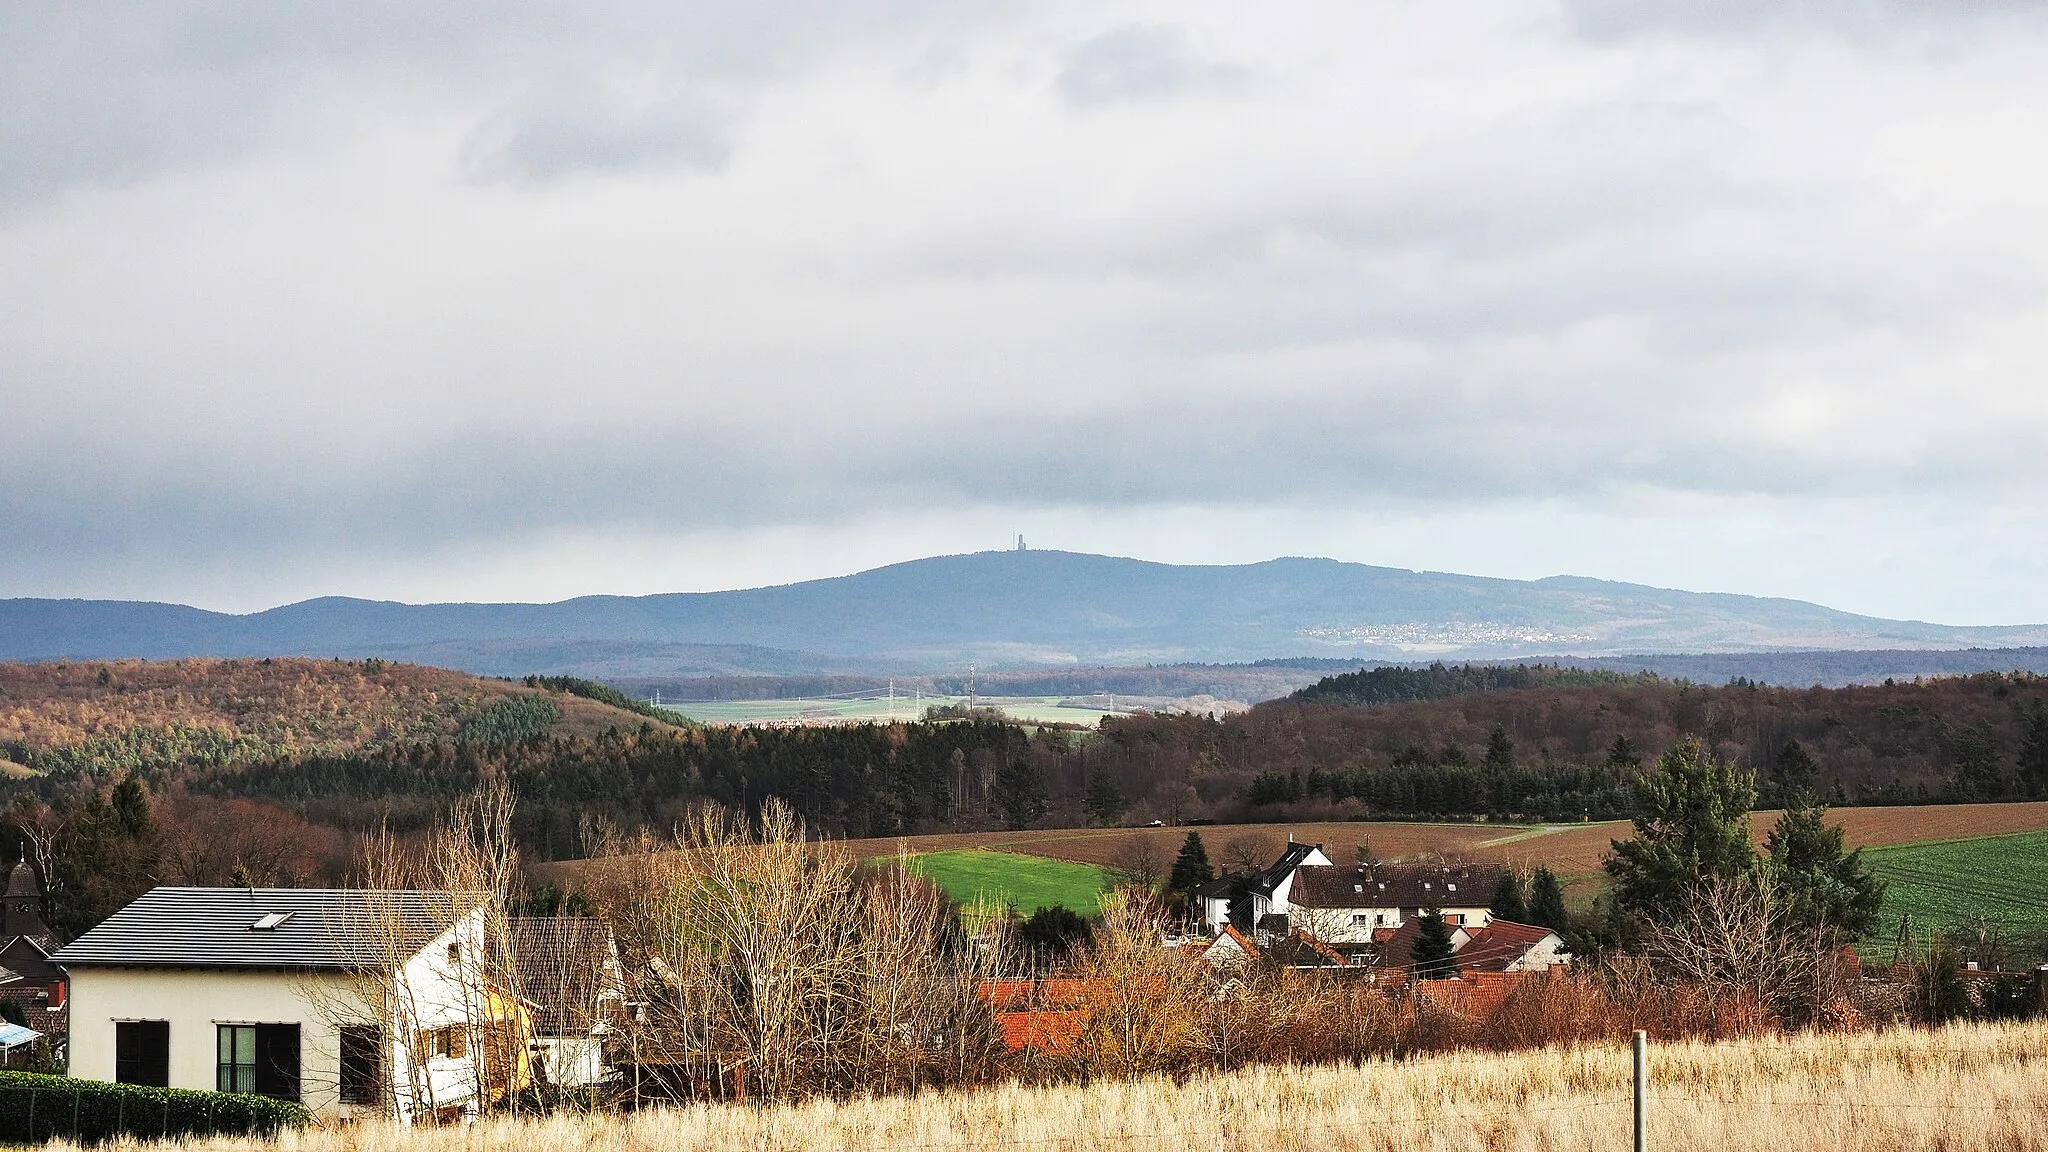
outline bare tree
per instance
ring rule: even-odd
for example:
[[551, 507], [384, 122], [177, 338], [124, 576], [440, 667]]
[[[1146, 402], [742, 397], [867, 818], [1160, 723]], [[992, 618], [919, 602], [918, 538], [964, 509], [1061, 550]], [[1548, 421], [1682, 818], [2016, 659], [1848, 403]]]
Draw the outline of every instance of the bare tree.
[[1691, 890], [1682, 914], [1649, 925], [1643, 952], [1667, 975], [1715, 993], [1736, 1007], [1757, 1009], [1777, 1015], [1809, 1016], [1839, 991], [1840, 974], [1837, 954], [1823, 929], [1799, 926], [1768, 874], [1706, 880]]
[[1111, 854], [1108, 866], [1121, 883], [1150, 892], [1157, 890], [1167, 871], [1168, 860], [1157, 838], [1148, 834], [1137, 834], [1122, 839]]
[[1223, 842], [1219, 855], [1220, 863], [1226, 873], [1237, 874], [1256, 872], [1273, 863], [1278, 857], [1280, 850], [1279, 842], [1269, 835], [1260, 833], [1242, 833]]
[[1199, 1024], [1201, 1008], [1209, 997], [1208, 973], [1202, 961], [1162, 946], [1166, 912], [1150, 893], [1121, 888], [1105, 896], [1095, 946], [1076, 967], [1076, 974], [1087, 993], [1084, 1021], [1069, 1058], [1090, 1076], [1125, 1077], [1178, 1069], [1189, 1063], [1205, 1044]]

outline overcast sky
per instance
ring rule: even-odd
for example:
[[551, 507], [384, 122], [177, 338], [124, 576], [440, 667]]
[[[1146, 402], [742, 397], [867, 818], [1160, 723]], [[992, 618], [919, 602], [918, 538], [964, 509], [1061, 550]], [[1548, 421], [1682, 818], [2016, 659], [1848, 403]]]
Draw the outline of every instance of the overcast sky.
[[724, 3], [150, 3], [0, 6], [0, 595], [160, 598], [240, 611], [326, 593], [407, 599], [543, 599], [775, 583], [1012, 542], [1186, 562], [1241, 562], [1290, 553], [1526, 578], [1564, 572], [1692, 588], [1795, 596], [1863, 612], [1970, 624], [2048, 620], [2048, 30], [2040, 4], [1912, 0], [1264, 5], [777, 0]]

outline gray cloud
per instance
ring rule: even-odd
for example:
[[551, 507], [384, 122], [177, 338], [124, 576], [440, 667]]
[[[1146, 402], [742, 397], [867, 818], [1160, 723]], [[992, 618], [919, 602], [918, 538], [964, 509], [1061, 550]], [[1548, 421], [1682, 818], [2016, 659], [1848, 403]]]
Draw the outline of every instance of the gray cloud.
[[1193, 91], [1226, 91], [1246, 85], [1250, 74], [1244, 67], [1204, 58], [1195, 52], [1185, 29], [1175, 26], [1132, 25], [1104, 32], [1067, 51], [1056, 82], [1063, 98], [1074, 107], [1089, 108], [1128, 100], [1167, 96]]
[[1863, 34], [1888, 34], [1963, 20], [2017, 16], [2033, 19], [2041, 15], [2041, 6], [2031, 0], [1667, 0], [1566, 0], [1565, 9], [1575, 29], [1595, 39], [1612, 39], [1653, 32], [1739, 37], [1772, 27], [1818, 28]]
[[490, 116], [472, 130], [463, 143], [458, 163], [465, 177], [476, 182], [546, 183], [580, 171], [624, 173], [635, 169], [676, 167], [712, 171], [721, 168], [731, 153], [730, 126], [702, 102], [682, 94], [640, 103], [602, 92], [549, 90]]
[[[1578, 511], [1631, 492], [1676, 508], [1847, 500], [1951, 508], [2042, 501], [2031, 463], [2048, 443], [2048, 403], [2038, 396], [2048, 245], [2036, 218], [2048, 171], [2032, 154], [2048, 105], [2034, 66], [2048, 29], [1969, 13], [1901, 18], [1947, 36], [1944, 53], [1898, 52], [1872, 38], [1791, 36], [1760, 9], [1693, 26], [1637, 8], [1569, 6], [1548, 26], [1510, 5], [1425, 11], [1393, 4], [1252, 18], [1230, 8], [1032, 7], [789, 1], [770, 6], [421, 7], [145, 7], [0, 16], [0, 262], [21, 274], [0, 278], [0, 595], [117, 569], [309, 567], [484, 546], [552, 565], [547, 534], [603, 527], [650, 538], [1002, 507], [1057, 507], [1133, 517], [1167, 506], [1327, 511], [1395, 501], [1454, 517], [1522, 501]], [[1632, 559], [1625, 543], [1594, 543], [1580, 570], [1604, 575]], [[1803, 530], [1791, 512], [1779, 515], [1751, 538], [1778, 542]], [[1809, 4], [1804, 27], [1837, 26], [1840, 10]]]

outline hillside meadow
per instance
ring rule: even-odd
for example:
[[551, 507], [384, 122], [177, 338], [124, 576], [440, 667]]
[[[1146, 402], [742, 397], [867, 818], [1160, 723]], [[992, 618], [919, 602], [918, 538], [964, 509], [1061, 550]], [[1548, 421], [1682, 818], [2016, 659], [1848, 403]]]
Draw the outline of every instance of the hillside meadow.
[[[473, 1127], [401, 1130], [375, 1125], [285, 1133], [274, 1142], [243, 1139], [182, 1140], [168, 1147], [203, 1152], [645, 1152], [690, 1149], [884, 1150], [1036, 1147], [1056, 1150], [1184, 1148], [1454, 1152], [1605, 1152], [1629, 1146], [1631, 1064], [1623, 1037], [1608, 1044], [1504, 1054], [1466, 1053], [1347, 1066], [1257, 1067], [1221, 1074], [1040, 1086], [1012, 1083], [986, 1089], [759, 1106], [728, 1104], [652, 1109], [624, 1116], [559, 1114], [541, 1118], [492, 1118]], [[1869, 1033], [1773, 1035], [1736, 1041], [1654, 1044], [1650, 1056], [1648, 1131], [1651, 1148], [1759, 1152], [1917, 1152], [1924, 1149], [2030, 1152], [2048, 1148], [2048, 1024], [2032, 1022]]]

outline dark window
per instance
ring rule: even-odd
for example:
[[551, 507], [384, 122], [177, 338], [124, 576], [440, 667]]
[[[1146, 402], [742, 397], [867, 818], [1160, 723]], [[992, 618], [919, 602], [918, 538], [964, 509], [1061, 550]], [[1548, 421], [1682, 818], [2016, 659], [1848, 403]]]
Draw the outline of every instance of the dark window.
[[169, 1042], [168, 1021], [124, 1021], [116, 1023], [115, 1080], [120, 1083], [162, 1087], [168, 1087], [168, 1056]]
[[340, 1028], [340, 1099], [342, 1103], [375, 1104], [382, 1099], [382, 1029], [375, 1025], [353, 1025]]
[[296, 1024], [267, 1024], [263, 1025], [218, 1025], [217, 1070], [217, 1090], [224, 1092], [253, 1093], [285, 1100], [298, 1100], [300, 1093], [300, 1027]]

